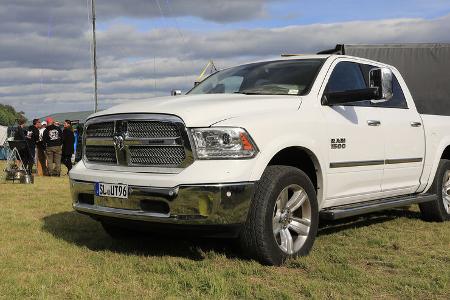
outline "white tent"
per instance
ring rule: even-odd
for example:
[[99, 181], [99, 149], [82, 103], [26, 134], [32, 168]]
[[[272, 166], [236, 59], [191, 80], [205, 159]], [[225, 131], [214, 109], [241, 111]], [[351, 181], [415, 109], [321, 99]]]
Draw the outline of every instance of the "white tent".
[[0, 125], [0, 146], [4, 146], [3, 145], [5, 142], [7, 138], [7, 133], [8, 127]]
[[5, 159], [6, 159], [6, 153], [4, 148], [3, 147], [4, 144], [7, 138], [7, 133], [8, 127], [0, 125], [0, 160]]

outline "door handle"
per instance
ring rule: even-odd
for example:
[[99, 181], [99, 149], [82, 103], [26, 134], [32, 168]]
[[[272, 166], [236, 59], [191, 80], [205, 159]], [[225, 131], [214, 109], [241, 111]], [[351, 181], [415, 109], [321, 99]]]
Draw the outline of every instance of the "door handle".
[[413, 127], [420, 127], [422, 124], [419, 122], [412, 122], [409, 124]]
[[368, 120], [367, 122], [368, 126], [380, 126], [381, 124], [381, 122], [377, 120]]

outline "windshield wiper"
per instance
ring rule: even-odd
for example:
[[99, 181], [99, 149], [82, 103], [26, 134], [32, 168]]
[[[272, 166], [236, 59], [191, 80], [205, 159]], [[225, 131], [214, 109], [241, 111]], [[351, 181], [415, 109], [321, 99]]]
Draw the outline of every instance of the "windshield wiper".
[[238, 94], [242, 94], [251, 95], [262, 94], [266, 94], [261, 92], [255, 91], [247, 91], [243, 90], [245, 91], [237, 91], [233, 93]]
[[287, 95], [287, 93], [285, 91], [281, 92], [282, 91], [278, 92], [273, 90], [272, 91], [268, 90], [257, 90], [247, 89], [249, 90], [245, 90], [234, 92], [234, 93], [250, 95]]

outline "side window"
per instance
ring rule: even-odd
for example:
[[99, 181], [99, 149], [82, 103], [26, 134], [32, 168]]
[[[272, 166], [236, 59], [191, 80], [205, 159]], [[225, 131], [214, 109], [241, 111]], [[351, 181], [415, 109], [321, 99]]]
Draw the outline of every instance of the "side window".
[[394, 74], [393, 81], [393, 97], [389, 100], [385, 102], [379, 103], [374, 103], [373, 106], [380, 107], [393, 108], [397, 108], [406, 109], [408, 108], [405, 96], [397, 79]]
[[327, 92], [337, 92], [353, 90], [366, 88], [366, 84], [360, 68], [359, 64], [350, 62], [339, 62], [335, 67], [330, 77], [326, 88]]
[[[387, 101], [379, 103], [372, 103], [368, 106], [376, 107], [393, 108], [397, 108], [406, 109], [408, 108], [406, 99], [399, 83], [397, 79], [394, 74], [393, 79], [393, 97]], [[376, 68], [376, 66], [363, 64], [361, 66], [366, 84], [368, 87], [369, 83], [369, 73], [372, 68]]]

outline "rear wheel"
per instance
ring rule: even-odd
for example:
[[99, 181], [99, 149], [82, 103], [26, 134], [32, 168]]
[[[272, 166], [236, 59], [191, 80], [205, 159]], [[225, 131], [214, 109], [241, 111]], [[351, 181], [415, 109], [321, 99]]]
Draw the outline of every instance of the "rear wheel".
[[314, 242], [317, 233], [318, 219], [318, 208], [314, 186], [306, 174], [297, 168], [285, 166], [269, 166], [264, 173], [257, 185], [254, 197], [247, 221], [243, 229], [240, 237], [242, 245], [247, 254], [265, 264], [272, 265], [280, 265], [288, 258], [308, 254]]
[[432, 221], [442, 222], [446, 220], [450, 220], [450, 161], [448, 160], [441, 159], [439, 164], [435, 178], [433, 184], [428, 192], [435, 193], [437, 197], [434, 201], [419, 204], [423, 220]]

